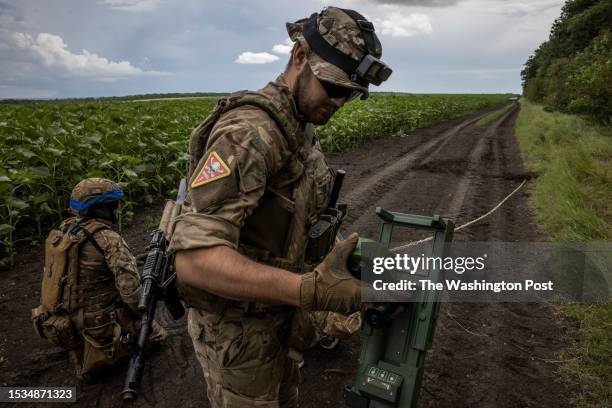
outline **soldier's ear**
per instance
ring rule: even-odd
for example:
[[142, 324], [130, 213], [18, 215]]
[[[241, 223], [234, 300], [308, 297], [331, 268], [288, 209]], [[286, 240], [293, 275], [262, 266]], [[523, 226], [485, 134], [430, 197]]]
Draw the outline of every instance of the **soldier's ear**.
[[303, 70], [307, 63], [307, 58], [305, 53], [302, 47], [299, 42], [296, 42], [292, 51], [292, 67], [296, 70], [298, 74]]

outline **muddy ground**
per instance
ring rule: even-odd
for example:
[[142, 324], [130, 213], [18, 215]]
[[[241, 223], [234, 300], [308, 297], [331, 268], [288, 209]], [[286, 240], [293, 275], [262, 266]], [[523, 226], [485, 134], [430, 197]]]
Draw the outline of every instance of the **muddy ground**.
[[[513, 131], [513, 125], [519, 109], [517, 104], [506, 114], [484, 129], [473, 125], [486, 111], [398, 137], [392, 137], [369, 143], [355, 151], [329, 156], [329, 165], [347, 170], [341, 201], [349, 203], [349, 214], [344, 230], [358, 232], [363, 236], [376, 237], [379, 222], [373, 210], [378, 205], [391, 210], [426, 215], [438, 214], [453, 219], [458, 226], [487, 212], [511, 192], [524, 179], [534, 177], [524, 170]], [[546, 304], [493, 303], [495, 304], [443, 304], [433, 347], [428, 353], [420, 407], [564, 407], [571, 390], [557, 382], [559, 363], [555, 355], [564, 345], [565, 324]], [[29, 322], [30, 310], [38, 304], [42, 253], [40, 248], [22, 248], [14, 269], [0, 273], [0, 386], [77, 386], [78, 406], [105, 407], [121, 406], [120, 393], [123, 384], [125, 365], [119, 368], [97, 383], [80, 385], [73, 376], [65, 353], [34, 336]], [[207, 406], [202, 373], [194, 355], [184, 320], [173, 322], [163, 310], [159, 315], [172, 336], [167, 345], [150, 354], [140, 391], [141, 397], [133, 406], [185, 407]], [[315, 348], [306, 353], [306, 365], [302, 371], [301, 407], [343, 407], [342, 388], [353, 379], [360, 348], [359, 335], [331, 351]], [[488, 218], [456, 234], [455, 239], [479, 241], [541, 241], [526, 201], [528, 188], [524, 187]], [[126, 233], [126, 240], [136, 252], [141, 252], [147, 241], [146, 220], [159, 214], [159, 206], [152, 206], [140, 211]], [[405, 231], [397, 240], [410, 240], [421, 236]]]

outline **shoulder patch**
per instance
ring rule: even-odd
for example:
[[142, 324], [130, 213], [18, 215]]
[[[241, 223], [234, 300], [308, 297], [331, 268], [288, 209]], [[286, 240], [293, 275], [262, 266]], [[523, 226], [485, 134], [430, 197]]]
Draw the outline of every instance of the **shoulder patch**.
[[198, 187], [213, 181], [230, 175], [231, 171], [228, 166], [214, 150], [209, 155], [206, 161], [191, 184], [192, 188]]

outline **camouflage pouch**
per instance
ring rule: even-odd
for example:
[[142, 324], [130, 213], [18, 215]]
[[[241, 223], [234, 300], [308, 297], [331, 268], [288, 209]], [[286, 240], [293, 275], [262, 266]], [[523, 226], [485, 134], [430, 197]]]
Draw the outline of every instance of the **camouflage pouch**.
[[74, 260], [71, 264], [68, 260], [69, 251], [74, 256], [75, 250], [81, 242], [76, 237], [70, 234], [54, 228], [50, 233], [45, 242], [45, 262], [42, 276], [41, 297], [41, 305], [47, 310], [53, 310], [61, 304], [67, 277], [73, 272]]
[[41, 309], [38, 308], [33, 310], [32, 320], [35, 332], [42, 338], [49, 340], [55, 345], [63, 348], [69, 350], [76, 348], [80, 342], [80, 338], [72, 321], [69, 315], [65, 314], [56, 314], [40, 313]]
[[193, 211], [191, 206], [186, 203], [183, 203], [180, 208], [180, 210], [176, 216], [176, 207], [177, 205], [175, 200], [167, 199], [162, 214], [158, 228], [163, 232], [165, 239], [170, 243], [174, 232], [175, 225], [180, 216]]
[[82, 332], [84, 340], [84, 345], [82, 366], [79, 374], [84, 375], [112, 365], [125, 355], [121, 342], [121, 326], [114, 320], [98, 326], [85, 328]]

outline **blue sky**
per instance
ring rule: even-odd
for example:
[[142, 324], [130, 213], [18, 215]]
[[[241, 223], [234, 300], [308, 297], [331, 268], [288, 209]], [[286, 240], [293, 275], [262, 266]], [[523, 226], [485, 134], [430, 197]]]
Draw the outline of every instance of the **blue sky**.
[[220, 92], [260, 88], [282, 71], [289, 56], [285, 22], [297, 20], [330, 5], [356, 9], [372, 20], [383, 46], [383, 60], [395, 70], [389, 81], [374, 90], [424, 93], [493, 92], [520, 92], [520, 70], [527, 58], [539, 44], [547, 39], [551, 24], [559, 14], [563, 1], [550, 0], [340, 0], [331, 2], [324, 0], [283, 1], [277, 0], [228, 0], [223, 2], [202, 0], [0, 0], [0, 98], [50, 98], [121, 95], [164, 92]]

